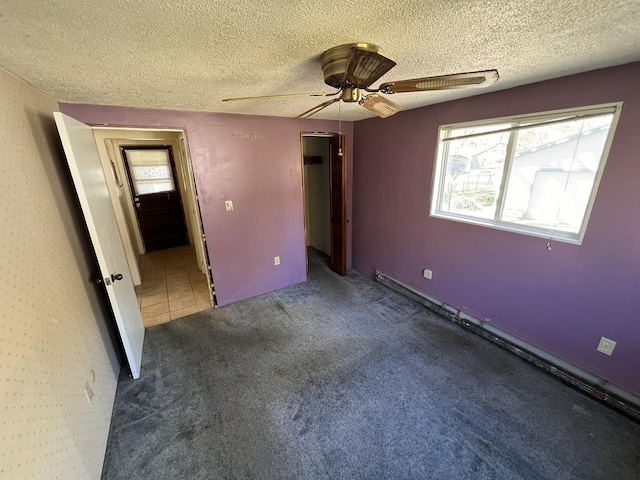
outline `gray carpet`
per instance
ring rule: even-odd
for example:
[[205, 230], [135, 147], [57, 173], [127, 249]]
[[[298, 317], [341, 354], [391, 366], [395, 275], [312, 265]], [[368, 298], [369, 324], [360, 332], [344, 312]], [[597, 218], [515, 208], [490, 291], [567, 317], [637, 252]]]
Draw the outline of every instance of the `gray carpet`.
[[102, 478], [107, 479], [594, 479], [640, 479], [640, 424], [578, 391], [502, 349], [446, 321], [413, 302], [353, 271], [343, 279], [328, 270], [324, 256], [311, 252], [309, 282], [148, 329], [145, 344], [141, 379], [132, 381], [124, 368], [119, 382]]

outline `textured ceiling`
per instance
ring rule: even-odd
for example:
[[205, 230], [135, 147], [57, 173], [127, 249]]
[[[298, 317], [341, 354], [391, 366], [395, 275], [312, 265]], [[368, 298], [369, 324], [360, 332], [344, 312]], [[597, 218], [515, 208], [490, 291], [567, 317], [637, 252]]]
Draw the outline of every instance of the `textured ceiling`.
[[[60, 101], [293, 117], [321, 102], [323, 98], [295, 98], [246, 102], [220, 102], [227, 97], [333, 91], [324, 84], [319, 57], [324, 50], [343, 43], [364, 42], [377, 44], [399, 64], [378, 82], [493, 68], [498, 69], [502, 78], [487, 90], [396, 94], [390, 99], [407, 109], [579, 72], [640, 60], [640, 0], [597, 2], [593, 0], [410, 0], [382, 1], [302, 0], [295, 4], [287, 0], [0, 0], [0, 65]], [[357, 120], [374, 116], [361, 106], [340, 102], [342, 119]], [[339, 107], [336, 103], [313, 118], [337, 119]]]

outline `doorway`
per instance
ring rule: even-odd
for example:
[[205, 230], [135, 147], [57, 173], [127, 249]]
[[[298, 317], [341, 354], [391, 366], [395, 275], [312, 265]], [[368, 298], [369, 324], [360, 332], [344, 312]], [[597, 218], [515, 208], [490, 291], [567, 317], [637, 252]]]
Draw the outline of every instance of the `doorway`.
[[[107, 127], [94, 127], [93, 132], [106, 176], [115, 213], [119, 220], [118, 225], [129, 262], [131, 272], [138, 271], [138, 282], [134, 281], [139, 306], [146, 326], [178, 318], [179, 313], [190, 314], [197, 304], [197, 311], [216, 306], [215, 292], [206, 249], [194, 177], [189, 158], [185, 132], [181, 130]], [[182, 219], [181, 237], [176, 243], [184, 246], [176, 246], [151, 242], [143, 233], [144, 221], [138, 221], [137, 203], [145, 197], [136, 193], [153, 193], [154, 188], [166, 200], [168, 191], [176, 205], [169, 207]], [[150, 158], [138, 158], [133, 161], [134, 167], [151, 165], [154, 169], [143, 178], [130, 175], [127, 166], [136, 154], [155, 152]], [[149, 222], [153, 225], [165, 221], [159, 213]], [[171, 178], [168, 174], [167, 162], [172, 167]], [[157, 159], [160, 153], [165, 160]]]
[[346, 275], [346, 211], [346, 156], [344, 136], [336, 133], [316, 133], [302, 133], [303, 182], [305, 214], [305, 233], [306, 245], [328, 255], [330, 268], [340, 275]]

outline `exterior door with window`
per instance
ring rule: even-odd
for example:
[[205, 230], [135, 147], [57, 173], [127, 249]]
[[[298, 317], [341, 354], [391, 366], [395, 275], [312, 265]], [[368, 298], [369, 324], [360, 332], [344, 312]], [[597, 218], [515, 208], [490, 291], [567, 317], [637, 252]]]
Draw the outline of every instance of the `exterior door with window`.
[[137, 217], [146, 251], [160, 250], [189, 244], [188, 236], [182, 204], [175, 172], [175, 167], [171, 146], [125, 146], [121, 148], [129, 176], [129, 180]]

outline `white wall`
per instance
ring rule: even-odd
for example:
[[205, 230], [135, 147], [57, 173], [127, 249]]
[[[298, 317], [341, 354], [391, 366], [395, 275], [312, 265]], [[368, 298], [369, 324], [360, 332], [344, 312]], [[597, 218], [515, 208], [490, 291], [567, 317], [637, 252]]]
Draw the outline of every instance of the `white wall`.
[[329, 137], [303, 137], [303, 154], [313, 156], [323, 156], [322, 165], [305, 165], [304, 170], [305, 200], [305, 211], [307, 244], [329, 255], [331, 250], [330, 225], [330, 162]]
[[[0, 69], [0, 150], [2, 154], [0, 169], [3, 186], [0, 192], [0, 397], [0, 478], [49, 478], [82, 479], [99, 478], [103, 462], [119, 368], [119, 355], [104, 294], [95, 282], [99, 274], [62, 152], [52, 114], [58, 107], [55, 101]], [[95, 395], [90, 405], [83, 392], [87, 381]]]

